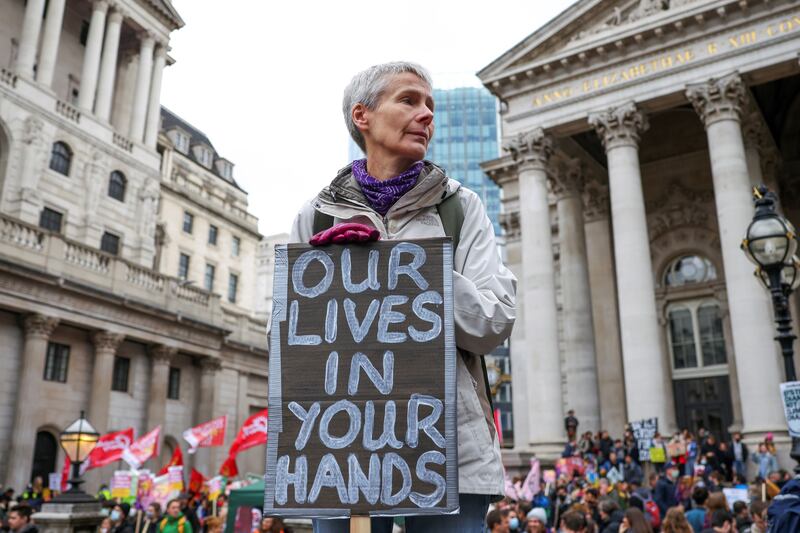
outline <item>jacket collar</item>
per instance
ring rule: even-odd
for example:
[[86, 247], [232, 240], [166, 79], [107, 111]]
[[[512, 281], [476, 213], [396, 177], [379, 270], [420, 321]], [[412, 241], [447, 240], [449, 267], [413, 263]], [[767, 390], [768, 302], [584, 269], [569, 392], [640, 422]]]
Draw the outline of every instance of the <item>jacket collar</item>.
[[[416, 210], [437, 205], [445, 198], [456, 192], [460, 184], [454, 180], [450, 180], [443, 169], [430, 161], [425, 160], [423, 168], [415, 186], [399, 199], [390, 209], [387, 215], [401, 215], [411, 210]], [[318, 194], [317, 200], [324, 204], [348, 203], [355, 207], [373, 211], [363, 193], [352, 172], [352, 163], [339, 171], [333, 181]]]

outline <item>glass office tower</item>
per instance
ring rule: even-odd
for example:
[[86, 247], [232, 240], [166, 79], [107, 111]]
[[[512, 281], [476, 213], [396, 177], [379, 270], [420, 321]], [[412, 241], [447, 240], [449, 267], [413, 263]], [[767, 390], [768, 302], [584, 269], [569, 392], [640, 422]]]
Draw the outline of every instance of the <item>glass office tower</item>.
[[501, 234], [499, 221], [500, 207], [499, 189], [480, 169], [480, 163], [500, 156], [498, 141], [498, 116], [495, 97], [483, 88], [457, 88], [448, 90], [434, 89], [435, 113], [435, 131], [433, 140], [428, 149], [427, 158], [444, 168], [449, 176], [459, 181], [481, 197], [494, 227], [496, 236]]

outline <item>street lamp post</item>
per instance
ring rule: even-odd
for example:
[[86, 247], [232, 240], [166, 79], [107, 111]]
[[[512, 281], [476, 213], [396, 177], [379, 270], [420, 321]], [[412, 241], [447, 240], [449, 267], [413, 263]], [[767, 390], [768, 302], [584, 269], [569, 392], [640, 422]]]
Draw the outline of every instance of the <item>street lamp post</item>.
[[81, 478], [80, 467], [95, 447], [100, 435], [84, 417], [85, 412], [81, 411], [80, 418], [73, 422], [60, 435], [60, 443], [71, 463], [72, 469], [72, 477], [69, 481], [71, 488], [54, 500], [60, 503], [78, 503], [95, 501], [92, 497], [83, 491], [79, 486], [84, 482]]
[[[792, 330], [789, 296], [800, 284], [800, 261], [795, 254], [798, 247], [798, 242], [794, 227], [787, 219], [776, 212], [776, 197], [764, 185], [754, 188], [755, 215], [747, 230], [746, 236], [741, 246], [746, 255], [756, 266], [755, 274], [771, 295], [777, 332], [775, 340], [779, 342], [784, 360], [785, 375], [786, 381], [796, 381], [793, 344], [796, 337]], [[800, 438], [792, 437], [791, 457], [799, 464], [795, 468], [795, 473], [800, 474]]]

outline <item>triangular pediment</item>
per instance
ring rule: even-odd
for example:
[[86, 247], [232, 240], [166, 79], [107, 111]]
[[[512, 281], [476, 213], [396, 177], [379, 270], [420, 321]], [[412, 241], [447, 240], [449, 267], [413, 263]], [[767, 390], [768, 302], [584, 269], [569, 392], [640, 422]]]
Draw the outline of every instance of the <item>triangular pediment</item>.
[[706, 3], [710, 0], [579, 0], [552, 20], [537, 30], [479, 72], [478, 76], [485, 82], [510, 72], [522, 69], [528, 65], [543, 62], [607, 37], [629, 30], [637, 25], [647, 24], [651, 20], [669, 16], [679, 10], [694, 4]]

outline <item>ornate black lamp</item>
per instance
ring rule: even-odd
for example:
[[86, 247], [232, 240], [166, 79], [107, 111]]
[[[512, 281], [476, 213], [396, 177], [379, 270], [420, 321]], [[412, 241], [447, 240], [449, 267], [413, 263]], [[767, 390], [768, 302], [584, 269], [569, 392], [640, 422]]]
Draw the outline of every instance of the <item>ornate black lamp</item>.
[[92, 497], [81, 490], [80, 485], [84, 482], [81, 478], [80, 467], [95, 447], [100, 435], [84, 416], [85, 412], [81, 411], [80, 417], [60, 433], [60, 443], [71, 463], [72, 469], [72, 477], [69, 481], [71, 488], [57, 498], [57, 502], [74, 503], [90, 501], [95, 501]]
[[[797, 338], [792, 329], [789, 296], [800, 284], [800, 261], [795, 254], [798, 247], [798, 242], [794, 227], [787, 219], [776, 212], [776, 197], [763, 185], [753, 189], [756, 210], [741, 246], [748, 259], [756, 265], [755, 275], [771, 294], [777, 332], [775, 339], [780, 344], [784, 361], [786, 381], [797, 381], [793, 357], [793, 342]], [[792, 438], [791, 458], [800, 463], [800, 439]], [[794, 470], [800, 475], [800, 464]]]

